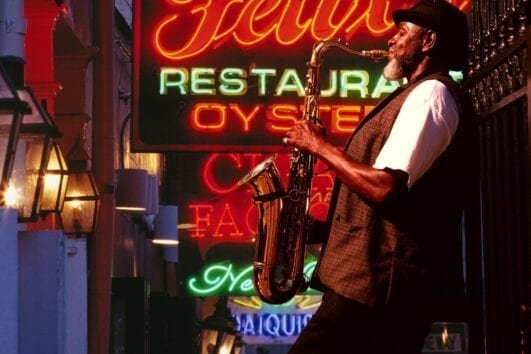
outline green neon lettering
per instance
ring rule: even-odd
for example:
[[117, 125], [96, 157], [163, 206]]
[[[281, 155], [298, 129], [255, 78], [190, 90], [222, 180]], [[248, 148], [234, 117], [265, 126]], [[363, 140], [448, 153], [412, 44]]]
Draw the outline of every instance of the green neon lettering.
[[[211, 265], [205, 269], [199, 276], [190, 278], [187, 283], [189, 291], [193, 294], [203, 296], [224, 293], [231, 294], [250, 295], [255, 293], [253, 278], [253, 265], [235, 271], [232, 264], [223, 261], [223, 263]], [[305, 264], [303, 271], [306, 279], [309, 280], [315, 268], [316, 264], [315, 258]]]
[[229, 292], [233, 292], [239, 281], [240, 281], [240, 285], [239, 290], [243, 292], [248, 292], [253, 290], [253, 283], [251, 279], [253, 268], [253, 266], [249, 266], [240, 272], [240, 274], [236, 275], [233, 279], [232, 283], [229, 287]]
[[187, 69], [179, 67], [180, 68], [161, 67], [160, 78], [159, 95], [166, 95], [169, 87], [174, 87], [178, 89], [181, 95], [187, 95], [187, 86], [189, 79], [189, 73]]
[[247, 81], [243, 79], [247, 78], [247, 74], [245, 70], [238, 68], [224, 68], [220, 73], [220, 84], [219, 89], [222, 94], [228, 96], [239, 96], [244, 95], [247, 91]]
[[296, 70], [294, 69], [285, 69], [279, 81], [275, 94], [277, 96], [281, 96], [285, 92], [294, 92], [298, 94], [298, 96], [304, 96], [304, 87], [300, 79]]
[[371, 95], [371, 98], [380, 98], [383, 92], [384, 93], [390, 93], [392, 92], [400, 86], [399, 82], [396, 80], [390, 81], [384, 78], [382, 73], [381, 74], [373, 91]]
[[337, 91], [337, 83], [338, 85], [337, 76], [337, 70], [330, 70], [329, 73], [329, 84], [328, 89], [325, 90], [321, 89], [321, 97], [332, 97]]
[[359, 92], [359, 96], [364, 99], [368, 95], [369, 73], [364, 70], [340, 70], [340, 97], [348, 97], [349, 91], [355, 91]]
[[[211, 293], [219, 289], [231, 274], [232, 268], [232, 264], [225, 265], [221, 264], [212, 266], [206, 269], [203, 275], [202, 280], [207, 287], [201, 288], [195, 286], [197, 281], [195, 277], [190, 279], [189, 284], [190, 289], [199, 294], [204, 294]], [[222, 275], [216, 275], [218, 271]]]
[[216, 91], [214, 88], [215, 81], [213, 76], [215, 72], [214, 68], [191, 68], [191, 90], [192, 94], [197, 95], [215, 95]]
[[261, 96], [266, 96], [267, 94], [267, 77], [270, 76], [276, 76], [278, 70], [274, 69], [267, 69], [255, 68], [251, 68], [250, 73], [250, 75], [254, 75], [257, 76], [258, 82], [258, 95]]

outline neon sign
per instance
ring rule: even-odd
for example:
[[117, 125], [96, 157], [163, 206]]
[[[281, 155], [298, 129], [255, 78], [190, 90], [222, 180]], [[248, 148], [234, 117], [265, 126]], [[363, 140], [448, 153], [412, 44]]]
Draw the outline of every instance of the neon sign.
[[[209, 265], [199, 275], [191, 277], [187, 282], [187, 287], [190, 294], [197, 296], [212, 296], [222, 294], [245, 296], [254, 295], [255, 291], [253, 284], [253, 266], [249, 265], [242, 268], [238, 268], [228, 261], [226, 262]], [[316, 260], [306, 262], [304, 269], [305, 275], [309, 280], [315, 268]], [[306, 292], [311, 293], [316, 293], [310, 289]]]
[[230, 297], [229, 306], [237, 324], [237, 328], [246, 343], [251, 344], [278, 343], [293, 343], [307, 323], [321, 302], [321, 295], [298, 295], [286, 303], [281, 305], [271, 305], [263, 302], [255, 296], [247, 297]]
[[[305, 62], [310, 58], [312, 44], [321, 39], [341, 38], [352, 41], [356, 48], [386, 48], [388, 39], [394, 29], [390, 14], [394, 9], [410, 6], [414, 0], [371, 0], [349, 1], [323, 0], [215, 0], [190, 1], [184, 0], [139, 0], [134, 2], [134, 34], [132, 151], [234, 151], [277, 152], [283, 150], [278, 144], [285, 131], [301, 116], [306, 70]], [[382, 63], [374, 64], [365, 59], [339, 53], [327, 55], [323, 60], [322, 75], [322, 119], [332, 141], [339, 145], [380, 99], [396, 88], [398, 84], [385, 81], [381, 75]], [[462, 9], [468, 9], [470, 0], [453, 0]]]
[[276, 338], [293, 337], [297, 337], [313, 315], [309, 314], [285, 313], [284, 314], [266, 313], [257, 315], [244, 314], [235, 316], [238, 331], [244, 336], [248, 337], [261, 336]]
[[[199, 180], [202, 181], [202, 189], [212, 195], [206, 200], [183, 201], [180, 205], [187, 205], [187, 209], [182, 207], [184, 220], [197, 226], [186, 235], [200, 242], [206, 242], [211, 245], [220, 242], [240, 242], [253, 240], [256, 234], [257, 212], [252, 200], [250, 187], [244, 186], [239, 186], [238, 183], [241, 177], [267, 156], [263, 154], [227, 154], [213, 153], [205, 157], [198, 167]], [[312, 191], [310, 202], [310, 215], [324, 220], [332, 190], [333, 176], [322, 163], [317, 163], [315, 170], [318, 174], [313, 178]], [[287, 182], [287, 172], [289, 168], [289, 156], [280, 154], [275, 159], [285, 186]]]

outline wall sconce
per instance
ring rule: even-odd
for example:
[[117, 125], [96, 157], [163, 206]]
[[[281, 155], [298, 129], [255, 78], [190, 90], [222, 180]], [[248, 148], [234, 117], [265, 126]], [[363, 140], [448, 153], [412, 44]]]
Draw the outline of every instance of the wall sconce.
[[67, 234], [75, 234], [77, 235], [93, 233], [96, 227], [96, 222], [99, 209], [100, 196], [92, 173], [87, 168], [87, 162], [89, 158], [83, 147], [79, 137], [67, 156], [69, 171], [69, 177], [64, 200], [62, 212], [60, 214], [60, 218], [63, 230]]
[[22, 118], [24, 113], [29, 110], [28, 104], [19, 99], [16, 91], [3, 67], [0, 64], [0, 206], [6, 205], [10, 200], [6, 200], [5, 192], [7, 190], [12, 171]]
[[241, 352], [241, 342], [236, 345], [239, 335], [236, 329], [236, 323], [227, 304], [227, 297], [220, 296], [215, 306], [215, 310], [213, 314], [200, 323], [201, 328], [200, 339], [200, 354], [235, 354]]
[[115, 203], [115, 209], [131, 213], [145, 213], [148, 208], [148, 185], [149, 183], [147, 170], [141, 169], [117, 169], [116, 174]]
[[146, 211], [146, 215], [157, 215], [159, 212], [159, 190], [158, 179], [157, 175], [153, 174], [148, 174], [148, 205]]
[[53, 141], [44, 177], [44, 184], [40, 213], [43, 217], [48, 213], [58, 212], [62, 211], [69, 176], [68, 173], [68, 168], [59, 144]]
[[22, 121], [12, 174], [6, 195], [10, 195], [10, 200], [11, 206], [18, 209], [18, 218], [19, 222], [36, 221], [40, 207], [42, 198], [42, 192], [44, 177], [44, 171], [47, 163], [53, 136], [58, 136], [58, 132], [56, 127], [49, 116], [37, 100], [33, 92], [30, 88], [27, 87], [21, 90], [18, 90], [18, 94], [21, 99], [28, 103], [31, 110], [31, 114], [25, 114]]
[[174, 246], [178, 244], [178, 232], [177, 228], [178, 216], [178, 209], [176, 205], [159, 205], [159, 212], [154, 220], [154, 229], [152, 242], [159, 245]]

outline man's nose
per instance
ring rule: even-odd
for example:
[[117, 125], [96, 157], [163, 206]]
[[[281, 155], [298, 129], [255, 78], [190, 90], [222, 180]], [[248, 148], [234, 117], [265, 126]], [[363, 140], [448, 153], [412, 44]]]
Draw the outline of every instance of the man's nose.
[[390, 39], [389, 39], [387, 43], [388, 45], [388, 47], [390, 47], [396, 43], [395, 36], [397, 35], [392, 36]]

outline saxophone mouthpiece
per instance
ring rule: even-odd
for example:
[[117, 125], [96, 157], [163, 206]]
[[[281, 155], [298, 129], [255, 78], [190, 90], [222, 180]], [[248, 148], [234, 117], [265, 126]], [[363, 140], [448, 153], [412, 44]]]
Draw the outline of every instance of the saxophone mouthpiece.
[[374, 49], [372, 50], [364, 50], [361, 52], [363, 56], [369, 57], [370, 58], [376, 61], [382, 60], [384, 58], [388, 57], [390, 53], [389, 51], [378, 49]]

